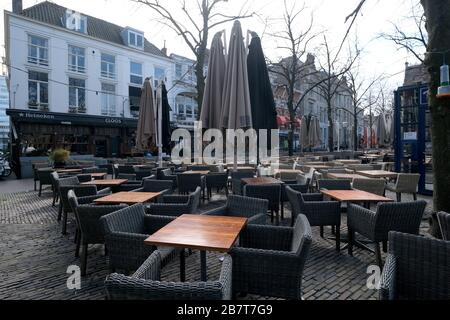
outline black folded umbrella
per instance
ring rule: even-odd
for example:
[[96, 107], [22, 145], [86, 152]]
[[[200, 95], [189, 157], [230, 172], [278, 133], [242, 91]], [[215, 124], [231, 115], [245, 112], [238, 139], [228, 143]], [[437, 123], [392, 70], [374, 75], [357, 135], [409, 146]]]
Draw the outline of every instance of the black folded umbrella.
[[162, 142], [163, 152], [170, 154], [171, 150], [171, 135], [170, 118], [170, 114], [171, 108], [169, 104], [168, 97], [168, 93], [165, 84], [162, 84]]

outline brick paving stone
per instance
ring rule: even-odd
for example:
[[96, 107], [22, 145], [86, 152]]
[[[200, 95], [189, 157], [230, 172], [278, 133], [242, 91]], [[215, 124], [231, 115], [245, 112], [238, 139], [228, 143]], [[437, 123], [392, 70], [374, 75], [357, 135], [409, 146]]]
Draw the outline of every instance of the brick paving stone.
[[[72, 265], [80, 265], [80, 261], [74, 255], [74, 223], [70, 220], [68, 226], [69, 236], [61, 236], [60, 225], [57, 221], [57, 207], [51, 207], [51, 193], [47, 189], [40, 198], [36, 192], [6, 193], [0, 194], [0, 299], [63, 300], [69, 299], [78, 300], [104, 300], [104, 281], [109, 272], [103, 246], [90, 246], [87, 274], [82, 280], [82, 289], [76, 291], [68, 290], [66, 284], [68, 277], [67, 268]], [[338, 300], [359, 299], [372, 300], [378, 298], [377, 290], [370, 290], [366, 287], [367, 267], [376, 263], [373, 254], [356, 248], [354, 257], [349, 257], [346, 251], [337, 253], [334, 248], [334, 241], [320, 238], [318, 228], [313, 228], [314, 241], [305, 268], [303, 284], [304, 300], [323, 300], [327, 299]], [[195, 251], [186, 260], [187, 281], [200, 281], [199, 253]], [[209, 279], [219, 278], [221, 264], [220, 260], [221, 254], [207, 253]], [[176, 258], [162, 272], [162, 280], [179, 281], [179, 262]], [[223, 195], [215, 195], [210, 202], [202, 203], [200, 212], [223, 205], [226, 200]], [[250, 295], [242, 299], [255, 300], [266, 300], [272, 298]], [[282, 225], [290, 225], [290, 213], [288, 207]], [[426, 233], [428, 225], [425, 220], [422, 227], [422, 233]], [[344, 214], [342, 230], [346, 234], [345, 216]], [[326, 235], [331, 236], [330, 228], [326, 228]]]

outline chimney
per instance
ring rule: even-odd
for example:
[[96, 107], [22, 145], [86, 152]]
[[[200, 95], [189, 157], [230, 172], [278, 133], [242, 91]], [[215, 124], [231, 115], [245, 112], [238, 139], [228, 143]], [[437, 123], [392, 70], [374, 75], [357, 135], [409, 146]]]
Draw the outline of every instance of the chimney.
[[12, 0], [12, 3], [13, 13], [17, 14], [21, 14], [23, 10], [23, 5], [22, 0]]
[[161, 50], [163, 54], [167, 56], [167, 55], [166, 40], [165, 42], [164, 40], [164, 46]]

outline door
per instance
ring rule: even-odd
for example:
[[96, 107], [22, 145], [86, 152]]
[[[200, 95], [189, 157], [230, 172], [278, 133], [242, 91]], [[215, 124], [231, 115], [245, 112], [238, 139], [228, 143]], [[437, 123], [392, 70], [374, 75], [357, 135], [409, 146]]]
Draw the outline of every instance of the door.
[[95, 153], [95, 157], [106, 158], [107, 158], [107, 143], [106, 139], [101, 139], [103, 140], [96, 140], [95, 143], [95, 148], [96, 146]]

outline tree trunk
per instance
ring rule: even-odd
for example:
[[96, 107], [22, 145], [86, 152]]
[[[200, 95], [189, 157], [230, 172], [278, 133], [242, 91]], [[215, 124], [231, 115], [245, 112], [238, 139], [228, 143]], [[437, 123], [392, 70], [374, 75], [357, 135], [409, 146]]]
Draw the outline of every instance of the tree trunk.
[[[431, 80], [429, 89], [429, 102], [432, 118], [433, 165], [434, 183], [434, 203], [436, 211], [445, 211], [450, 212], [450, 198], [449, 194], [450, 178], [450, 136], [450, 98], [436, 98], [437, 90], [440, 84], [440, 67], [442, 64], [442, 54], [428, 54], [425, 63], [431, 75]], [[450, 50], [450, 0], [420, 0], [424, 8], [427, 21], [426, 26], [429, 36], [428, 52], [444, 52]], [[446, 54], [447, 61], [449, 61], [450, 53]]]
[[354, 118], [354, 127], [353, 131], [354, 139], [354, 151], [358, 151], [359, 144], [358, 133], [358, 117], [357, 112], [355, 109]]
[[334, 151], [334, 127], [332, 109], [331, 102], [328, 102], [327, 110], [328, 114], [329, 127], [328, 136], [328, 143], [329, 151], [332, 152]]
[[205, 62], [205, 58], [206, 48], [199, 48], [199, 49], [196, 66], [195, 67], [195, 71], [197, 80], [197, 84], [196, 87], [197, 91], [198, 115], [198, 120], [200, 119], [203, 100], [205, 87], [204, 66]]

